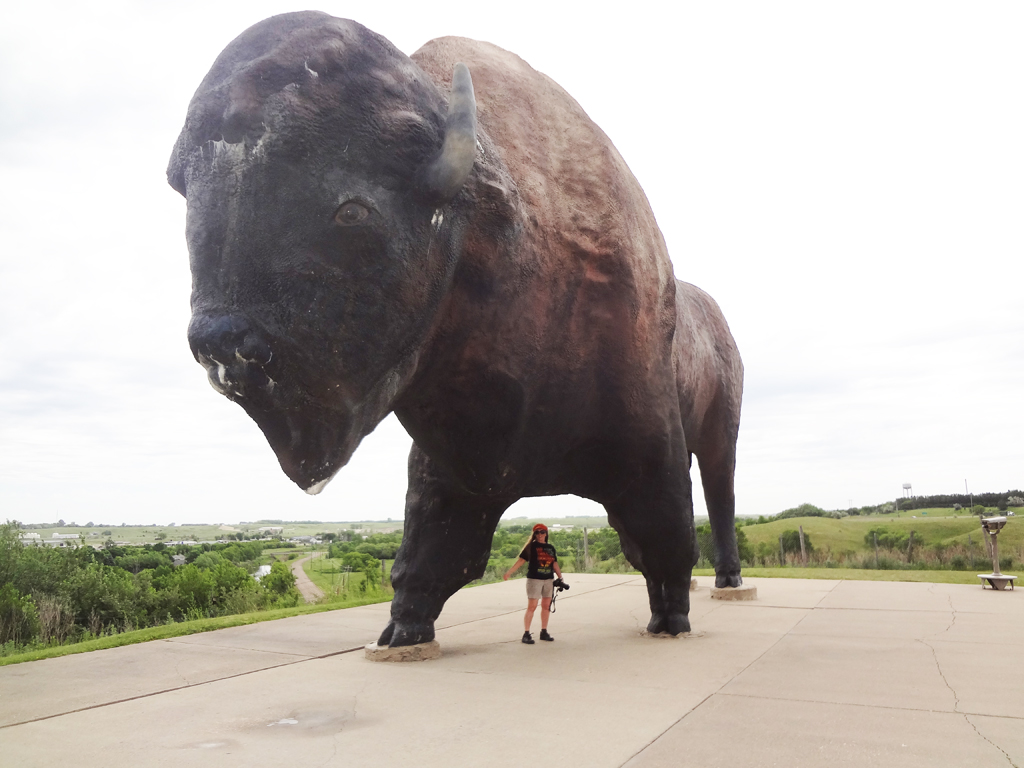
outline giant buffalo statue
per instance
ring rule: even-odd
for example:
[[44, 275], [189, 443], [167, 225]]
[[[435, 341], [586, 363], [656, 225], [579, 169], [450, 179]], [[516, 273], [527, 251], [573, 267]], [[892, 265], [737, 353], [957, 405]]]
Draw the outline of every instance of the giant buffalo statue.
[[489, 44], [458, 38], [432, 40], [410, 57], [357, 23], [310, 11], [272, 17], [248, 29], [220, 54], [192, 100], [168, 169], [169, 183], [188, 200], [186, 231], [193, 277], [190, 347], [216, 390], [238, 403], [263, 431], [289, 479], [314, 494], [345, 465], [362, 439], [392, 410], [412, 437], [403, 542], [392, 573], [396, 598], [379, 643], [399, 646], [429, 641], [446, 598], [484, 572], [494, 529], [504, 511], [521, 497], [572, 493], [602, 503], [629, 559], [646, 577], [652, 614], [650, 632], [688, 632], [689, 584], [696, 551], [689, 468], [692, 454], [698, 457], [716, 545], [717, 586], [741, 584], [735, 533], [733, 480], [742, 383], [741, 360], [720, 309], [706, 293], [675, 279], [667, 250], [644, 193], [609, 139], [559, 86], [514, 55]]

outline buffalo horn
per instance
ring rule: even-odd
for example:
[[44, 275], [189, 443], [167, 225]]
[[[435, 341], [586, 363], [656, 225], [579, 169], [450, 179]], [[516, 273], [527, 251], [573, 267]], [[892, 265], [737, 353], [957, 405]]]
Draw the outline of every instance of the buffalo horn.
[[443, 146], [438, 154], [420, 170], [420, 187], [431, 200], [438, 203], [447, 202], [460, 190], [471, 172], [476, 154], [476, 105], [472, 80], [468, 68], [463, 63], [457, 63], [454, 68]]

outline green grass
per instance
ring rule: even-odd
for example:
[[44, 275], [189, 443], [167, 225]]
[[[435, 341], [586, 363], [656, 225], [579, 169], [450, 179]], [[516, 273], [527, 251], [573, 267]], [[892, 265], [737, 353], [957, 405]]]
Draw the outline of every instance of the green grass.
[[[923, 546], [967, 544], [969, 536], [975, 545], [983, 545], [981, 526], [978, 518], [970, 515], [953, 515], [953, 510], [913, 510], [913, 516], [903, 511], [898, 518], [894, 515], [855, 516], [839, 519], [812, 517], [787, 519], [742, 527], [747, 539], [756, 548], [761, 541], [777, 548], [778, 537], [786, 530], [797, 530], [801, 524], [818, 552], [829, 548], [833, 553], [849, 552], [867, 552], [871, 548], [865, 542], [865, 535], [874, 528], [882, 528], [895, 532], [914, 533], [916, 544]], [[1012, 519], [999, 535], [1000, 550], [1008, 552], [1024, 544], [1024, 518]]]
[[[332, 559], [322, 556], [303, 563], [303, 570], [313, 583], [329, 596], [342, 586], [343, 580], [342, 566], [340, 559]], [[349, 572], [347, 576], [347, 587], [349, 594], [357, 593], [360, 584], [365, 578], [364, 574], [360, 572]], [[389, 577], [394, 560], [385, 560], [386, 575]]]
[[363, 595], [345, 600], [337, 600], [277, 609], [169, 624], [101, 637], [82, 642], [35, 649], [21, 653], [0, 657], [0, 666], [51, 658], [157, 640], [166, 639], [222, 629], [291, 617], [343, 609], [389, 601], [393, 596], [389, 594]]

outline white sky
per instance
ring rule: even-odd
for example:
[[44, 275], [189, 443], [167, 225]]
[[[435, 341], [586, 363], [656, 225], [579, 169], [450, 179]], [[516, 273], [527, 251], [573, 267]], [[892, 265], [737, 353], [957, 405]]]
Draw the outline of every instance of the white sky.
[[[672, 4], [402, 2], [322, 3], [319, 9], [362, 22], [410, 54], [428, 39], [449, 33], [491, 41], [518, 54], [563, 85], [611, 137], [649, 195], [680, 277], [707, 290], [721, 303], [747, 366], [736, 489], [740, 514], [770, 514], [806, 501], [828, 508], [877, 503], [898, 496], [905, 481], [921, 494], [987, 491], [1020, 488], [1024, 432], [1024, 265], [1024, 3], [1014, 2], [687, 2]], [[402, 517], [408, 439], [392, 417], [364, 442], [351, 463], [319, 497], [308, 497], [286, 479], [261, 434], [240, 408], [213, 392], [185, 342], [190, 281], [184, 235], [184, 201], [164, 183], [164, 169], [191, 95], [221, 49], [247, 26], [275, 13], [305, 8], [284, 2], [100, 2], [29, 3], [5, 10], [0, 40], [0, 520], [129, 523], [232, 522], [259, 518], [345, 520]], [[516, 504], [509, 516], [600, 513], [590, 502], [563, 497]]]

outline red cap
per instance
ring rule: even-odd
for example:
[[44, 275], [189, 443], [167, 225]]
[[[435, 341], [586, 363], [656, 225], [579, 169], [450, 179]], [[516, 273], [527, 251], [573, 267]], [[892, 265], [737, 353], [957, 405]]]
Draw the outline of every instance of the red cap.
[[537, 523], [533, 528], [533, 532], [535, 533], [539, 531], [548, 532], [547, 526], [542, 523]]

